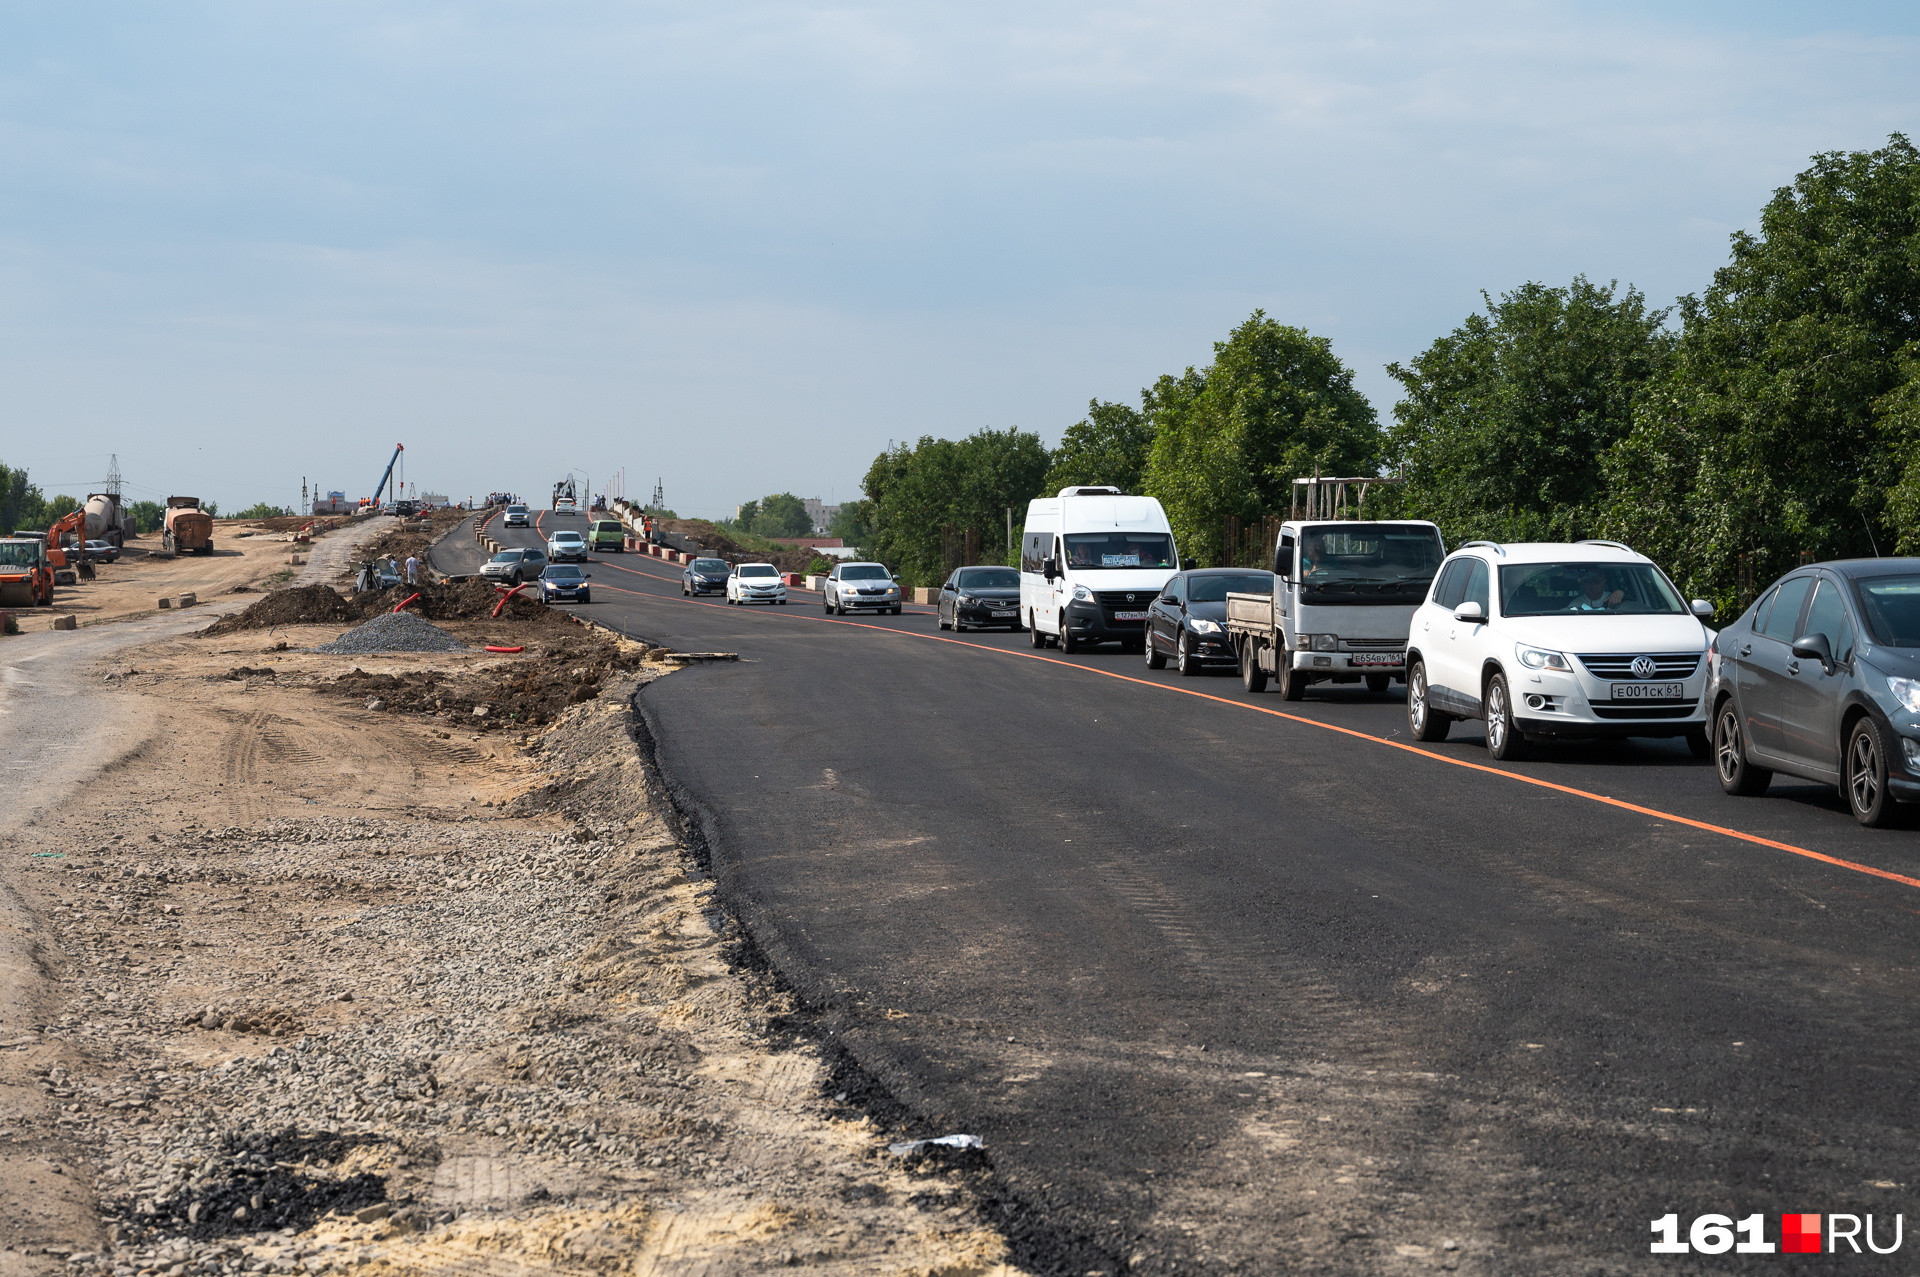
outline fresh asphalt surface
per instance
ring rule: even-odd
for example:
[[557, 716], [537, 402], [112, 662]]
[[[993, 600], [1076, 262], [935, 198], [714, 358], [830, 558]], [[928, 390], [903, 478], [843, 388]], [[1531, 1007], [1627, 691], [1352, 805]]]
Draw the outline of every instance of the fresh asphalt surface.
[[[1920, 928], [1920, 843], [1913, 832], [1861, 830], [1832, 790], [1781, 780], [1764, 799], [1731, 799], [1677, 741], [1557, 747], [1522, 765], [1491, 764], [1474, 723], [1440, 745], [1408, 748], [1402, 696], [1319, 688], [1300, 704], [1245, 693], [1235, 677], [1150, 673], [1136, 654], [1033, 652], [1025, 634], [944, 635], [927, 609], [840, 622], [798, 590], [787, 607], [741, 608], [679, 598], [678, 568], [633, 554], [595, 557], [593, 620], [680, 650], [737, 650], [741, 662], [689, 668], [643, 693], [662, 768], [703, 809], [716, 873], [731, 904], [822, 1025], [914, 1112], [919, 1135], [980, 1134], [1007, 1195], [1004, 1225], [1033, 1271], [1464, 1272], [1795, 1271], [1796, 1255], [1649, 1256], [1653, 1217], [1764, 1213], [1777, 1244], [1780, 1212], [1873, 1213], [1884, 1246], [1893, 1213], [1912, 1213], [1915, 940]], [[1901, 1260], [1867, 1255], [1822, 1261], [1868, 1272]]]

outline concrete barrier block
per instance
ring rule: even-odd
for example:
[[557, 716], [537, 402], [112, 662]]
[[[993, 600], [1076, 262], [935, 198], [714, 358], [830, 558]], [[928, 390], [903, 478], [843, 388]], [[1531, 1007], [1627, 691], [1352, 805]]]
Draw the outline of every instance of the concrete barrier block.
[[800, 574], [790, 573], [782, 574], [782, 579], [785, 585], [791, 588], [800, 588], [803, 584], [803, 578]]
[[307, 561], [307, 557], [299, 554], [294, 554], [289, 556], [288, 560], [289, 564], [297, 566], [304, 565]]
[[938, 603], [939, 590], [931, 587], [921, 587], [911, 590], [911, 601], [917, 604], [933, 606]]
[[804, 588], [814, 591], [824, 591], [827, 576], [817, 575], [809, 575], [804, 578]]
[[77, 629], [77, 617], [69, 614], [55, 617], [52, 622], [52, 629], [59, 631], [69, 631]]
[[179, 606], [182, 608], [188, 608], [197, 605], [197, 595], [193, 593], [183, 593], [179, 598]]
[[164, 597], [157, 598], [157, 607], [162, 610], [170, 610], [173, 606], [173, 602], [170, 598]]

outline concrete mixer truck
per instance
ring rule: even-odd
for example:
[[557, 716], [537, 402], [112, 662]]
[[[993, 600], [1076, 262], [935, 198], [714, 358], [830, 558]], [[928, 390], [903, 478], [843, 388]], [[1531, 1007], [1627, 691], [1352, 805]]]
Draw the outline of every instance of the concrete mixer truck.
[[120, 497], [113, 493], [95, 493], [88, 496], [85, 507], [86, 517], [86, 539], [106, 541], [116, 547], [122, 547], [126, 539], [138, 535], [131, 511], [121, 503]]

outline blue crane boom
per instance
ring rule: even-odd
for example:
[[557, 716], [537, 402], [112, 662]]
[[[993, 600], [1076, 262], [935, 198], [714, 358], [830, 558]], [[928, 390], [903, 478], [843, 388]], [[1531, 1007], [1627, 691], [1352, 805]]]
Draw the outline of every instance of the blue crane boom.
[[373, 495], [372, 503], [376, 513], [381, 505], [382, 494], [393, 471], [395, 465], [404, 449], [404, 444], [396, 444], [396, 449]]

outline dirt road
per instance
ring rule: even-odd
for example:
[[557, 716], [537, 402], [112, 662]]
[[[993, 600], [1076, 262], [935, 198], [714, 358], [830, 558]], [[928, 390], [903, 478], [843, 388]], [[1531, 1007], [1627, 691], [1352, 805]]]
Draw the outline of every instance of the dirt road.
[[[646, 753], [631, 735], [633, 692], [671, 668], [566, 625], [528, 623], [522, 655], [461, 651], [330, 656], [305, 650], [340, 636], [340, 626], [191, 636], [173, 616], [0, 646], [0, 710], [36, 759], [0, 824], [6, 995], [0, 1003], [0, 1086], [9, 1114], [0, 1141], [0, 1273], [469, 1272], [731, 1272], [779, 1264], [837, 1273], [1003, 1272], [976, 1152], [889, 1153], [902, 1132], [875, 1123], [867, 1082], [777, 1034], [785, 996], [761, 976], [689, 856]], [[506, 696], [544, 662], [579, 678], [577, 701], [541, 730], [474, 731], [473, 688], [493, 680]], [[395, 712], [361, 691], [382, 674], [407, 687], [427, 676], [467, 689], [459, 707]], [[499, 637], [501, 622], [447, 622], [455, 638]]]

